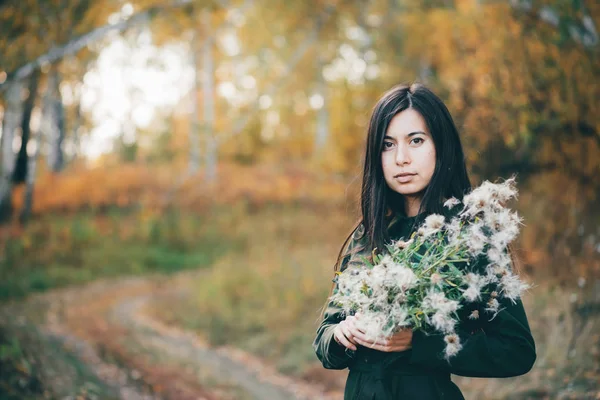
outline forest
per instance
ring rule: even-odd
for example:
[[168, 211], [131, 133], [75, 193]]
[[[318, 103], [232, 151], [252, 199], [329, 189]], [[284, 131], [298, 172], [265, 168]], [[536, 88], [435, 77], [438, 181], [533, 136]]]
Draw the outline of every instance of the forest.
[[515, 246], [522, 278], [534, 285], [523, 299], [537, 347], [537, 363], [528, 375], [506, 379], [452, 378], [469, 399], [596, 399], [600, 391], [600, 2], [581, 0], [0, 0], [0, 399], [59, 398], [114, 399], [341, 399], [346, 371], [324, 371], [311, 346], [334, 273], [333, 267], [340, 248], [360, 216], [360, 187], [369, 115], [378, 98], [395, 84], [419, 82], [430, 88], [444, 100], [459, 130], [473, 184], [516, 177], [519, 196], [512, 206], [525, 221]]

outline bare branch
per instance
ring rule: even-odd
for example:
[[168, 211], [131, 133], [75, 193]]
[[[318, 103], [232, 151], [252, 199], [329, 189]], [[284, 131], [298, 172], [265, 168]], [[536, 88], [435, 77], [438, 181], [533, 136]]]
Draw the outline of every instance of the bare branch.
[[0, 92], [4, 91], [7, 86], [13, 81], [20, 80], [29, 76], [35, 70], [47, 63], [51, 64], [59, 60], [68, 55], [73, 54], [93, 42], [102, 38], [110, 32], [122, 32], [132, 25], [150, 18], [159, 11], [181, 7], [191, 4], [191, 0], [178, 0], [170, 4], [151, 7], [145, 10], [139, 12], [127, 19], [114, 24], [108, 24], [93, 30], [61, 46], [54, 47], [47, 53], [9, 73], [7, 79], [2, 83], [0, 83]]

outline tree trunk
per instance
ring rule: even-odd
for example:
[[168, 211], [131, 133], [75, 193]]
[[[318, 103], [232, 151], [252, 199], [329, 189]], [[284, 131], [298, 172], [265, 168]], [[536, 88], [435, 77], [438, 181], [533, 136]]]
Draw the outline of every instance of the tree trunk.
[[[198, 45], [198, 31], [194, 28], [191, 46], [194, 77], [191, 96], [191, 121], [189, 131], [189, 153], [188, 174], [193, 175], [198, 171], [200, 164], [200, 151], [199, 136], [200, 120], [198, 107], [199, 77], [198, 71], [199, 69], [199, 59], [198, 54], [199, 50]], [[211, 46], [208, 44], [204, 44], [205, 48]]]
[[[218, 150], [214, 136], [214, 122], [215, 118], [214, 103], [214, 74], [213, 47], [211, 42], [207, 42], [203, 48], [203, 96], [204, 118], [204, 135], [206, 139], [205, 172], [205, 177], [207, 181], [212, 183], [216, 180], [217, 168], [217, 150]], [[211, 29], [211, 14], [207, 11], [203, 11], [202, 18], [206, 36], [209, 36]]]
[[329, 134], [329, 124], [328, 101], [328, 87], [323, 75], [323, 69], [324, 63], [323, 56], [319, 55], [317, 58], [317, 91], [323, 100], [322, 106], [318, 109], [316, 125], [316, 134], [314, 146], [314, 151], [317, 156], [321, 155], [327, 142]]
[[82, 124], [82, 116], [81, 101], [80, 99], [77, 105], [76, 105], [72, 128], [70, 129], [71, 135], [71, 142], [70, 140], [72, 150], [70, 156], [69, 163], [74, 161], [78, 159], [80, 155], [81, 146], [80, 133], [79, 131]]
[[23, 105], [23, 110], [21, 128], [21, 143], [19, 152], [16, 159], [13, 175], [13, 184], [17, 184], [25, 182], [28, 166], [28, 161], [27, 146], [29, 142], [30, 134], [30, 126], [31, 116], [37, 96], [37, 92], [39, 80], [39, 69], [31, 76], [28, 89], [28, 96]]
[[25, 183], [26, 183], [23, 206], [19, 218], [20, 223], [24, 225], [29, 221], [32, 212], [33, 196], [36, 174], [36, 170], [39, 152], [40, 152], [40, 128], [34, 133], [33, 142], [35, 145], [33, 152], [29, 157], [28, 162], [27, 174]]
[[44, 113], [45, 123], [45, 132], [49, 145], [49, 151], [47, 161], [49, 167], [51, 171], [56, 173], [61, 171], [64, 166], [63, 141], [65, 136], [64, 117], [64, 109], [59, 89], [61, 78], [60, 74], [56, 65], [53, 65], [48, 78], [48, 85], [47, 94], [45, 101], [46, 112]]
[[12, 211], [12, 204], [11, 200], [12, 190], [12, 180], [15, 163], [15, 155], [13, 149], [13, 139], [18, 128], [22, 120], [22, 103], [21, 99], [22, 87], [22, 81], [15, 81], [7, 88], [6, 95], [6, 108], [4, 114], [1, 145], [2, 151], [2, 169], [0, 175], [0, 224], [7, 222], [10, 218]]

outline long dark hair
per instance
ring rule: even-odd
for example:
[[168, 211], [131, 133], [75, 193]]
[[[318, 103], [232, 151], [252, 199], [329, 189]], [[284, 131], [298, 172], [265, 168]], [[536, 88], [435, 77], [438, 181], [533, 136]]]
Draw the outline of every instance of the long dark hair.
[[[464, 154], [458, 131], [448, 110], [442, 100], [426, 87], [420, 84], [415, 83], [411, 85], [398, 85], [390, 89], [381, 97], [373, 108], [368, 129], [362, 179], [361, 204], [362, 215], [354, 230], [363, 224], [362, 235], [366, 236], [365, 245], [361, 251], [366, 249], [371, 256], [373, 251], [378, 251], [384, 248], [384, 244], [390, 240], [387, 230], [388, 217], [396, 213], [404, 214], [405, 197], [389, 189], [385, 180], [382, 167], [382, 154], [384, 139], [391, 120], [399, 113], [410, 108], [420, 113], [425, 121], [433, 139], [436, 151], [436, 166], [431, 180], [423, 193], [419, 213], [442, 213], [444, 199], [455, 197], [461, 200], [471, 187], [466, 167]], [[334, 270], [338, 270], [351, 237], [352, 232], [346, 239], [338, 255]]]

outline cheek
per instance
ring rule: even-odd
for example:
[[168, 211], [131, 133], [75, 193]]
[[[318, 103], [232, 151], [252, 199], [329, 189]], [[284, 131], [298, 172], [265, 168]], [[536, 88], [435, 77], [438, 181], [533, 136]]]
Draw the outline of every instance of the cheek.
[[385, 152], [382, 156], [382, 166], [384, 174], [384, 175], [388, 175], [386, 174], [391, 173], [390, 168], [391, 168], [391, 164], [393, 164], [393, 159], [390, 158]]
[[435, 169], [436, 163], [436, 152], [434, 147], [433, 146], [427, 150], [426, 157], [423, 159], [426, 160], [427, 165], [426, 166], [427, 169], [430, 173], [432, 175]]
[[429, 157], [429, 166], [432, 173], [435, 169], [436, 163], [436, 153], [434, 149], [430, 154]]

